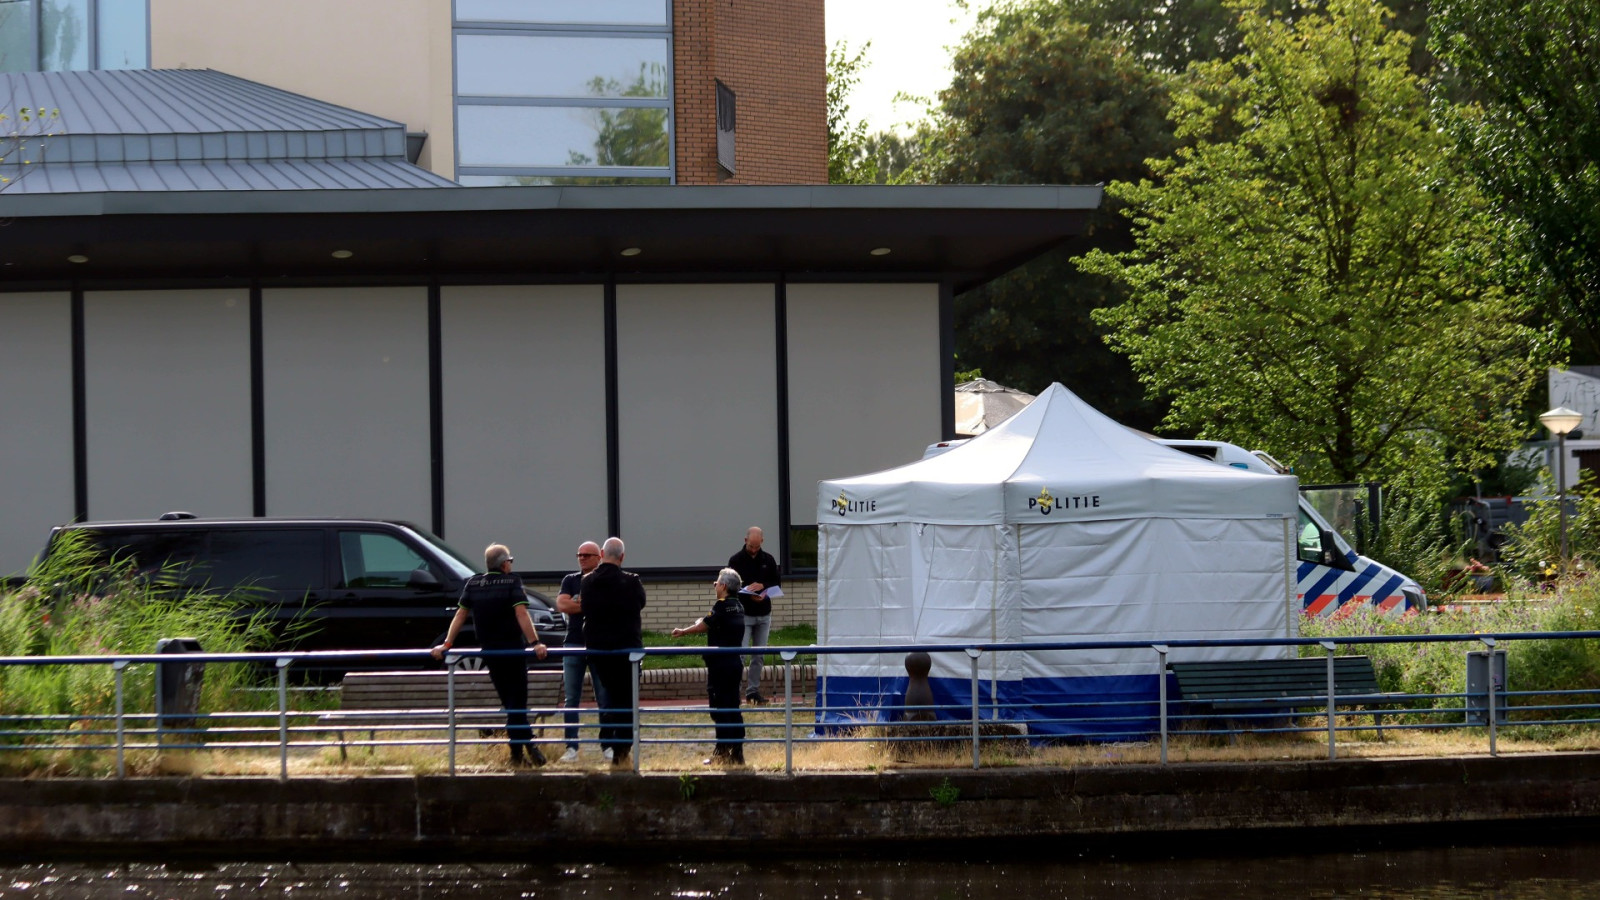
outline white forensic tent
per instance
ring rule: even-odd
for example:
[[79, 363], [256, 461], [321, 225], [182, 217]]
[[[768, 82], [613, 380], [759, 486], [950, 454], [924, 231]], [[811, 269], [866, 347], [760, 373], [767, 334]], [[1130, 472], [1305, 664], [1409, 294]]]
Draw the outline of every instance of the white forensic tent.
[[[885, 471], [819, 483], [818, 642], [829, 645], [1281, 638], [1296, 635], [1294, 528], [1298, 497], [1296, 478], [1219, 466], [1146, 439], [1099, 413], [1057, 383], [1003, 424], [943, 454]], [[985, 653], [979, 662], [986, 716], [1029, 720], [1031, 732], [1049, 734], [1148, 732], [1158, 688], [1155, 653], [1145, 649]], [[876, 707], [896, 705], [906, 685], [902, 654], [897, 654], [826, 655], [820, 660], [819, 689], [824, 723], [871, 719]], [[970, 702], [970, 661], [966, 654], [935, 654], [932, 681], [937, 702], [964, 705]], [[1177, 659], [1262, 658], [1283, 655], [1282, 648], [1185, 648]], [[1122, 722], [1093, 724], [1068, 719], [1121, 718]]]

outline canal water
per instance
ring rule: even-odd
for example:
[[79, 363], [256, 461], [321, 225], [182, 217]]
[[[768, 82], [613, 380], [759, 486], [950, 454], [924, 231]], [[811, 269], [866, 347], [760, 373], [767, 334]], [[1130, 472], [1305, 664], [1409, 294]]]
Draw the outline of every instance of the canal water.
[[81, 898], [175, 900], [276, 897], [297, 900], [407, 898], [476, 898], [480, 900], [608, 898], [818, 898], [824, 900], [1033, 900], [1037, 898], [1148, 900], [1175, 898], [1238, 898], [1242, 900], [1317, 900], [1321, 898], [1426, 898], [1430, 900], [1571, 900], [1600, 897], [1600, 842], [1534, 847], [1484, 847], [1201, 859], [1075, 859], [1069, 851], [1050, 859], [779, 859], [742, 861], [625, 863], [622, 847], [614, 864], [505, 863], [397, 864], [352, 863], [98, 864], [0, 865], [0, 899]]

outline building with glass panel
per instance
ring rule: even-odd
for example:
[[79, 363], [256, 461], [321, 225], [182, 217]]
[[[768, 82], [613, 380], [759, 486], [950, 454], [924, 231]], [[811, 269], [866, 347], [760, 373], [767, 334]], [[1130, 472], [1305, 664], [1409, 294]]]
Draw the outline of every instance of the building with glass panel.
[[0, 72], [55, 71], [94, 69], [135, 69], [149, 66], [148, 0], [0, 0]]
[[822, 0], [480, 0], [0, 0], [0, 72], [162, 67], [211, 69], [400, 122], [412, 133], [417, 163], [465, 185], [730, 184], [822, 183], [826, 181], [825, 64]]

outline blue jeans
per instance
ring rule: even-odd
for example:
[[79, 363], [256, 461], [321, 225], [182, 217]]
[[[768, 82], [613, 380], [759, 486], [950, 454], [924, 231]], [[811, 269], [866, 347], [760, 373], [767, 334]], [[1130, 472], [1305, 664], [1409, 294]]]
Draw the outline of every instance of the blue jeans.
[[[767, 645], [770, 631], [771, 616], [747, 616], [745, 618], [745, 630], [742, 646], [746, 647]], [[743, 658], [748, 666], [744, 695], [748, 697], [759, 693], [760, 682], [763, 666], [763, 657], [759, 654], [752, 654]]]
[[585, 670], [589, 670], [598, 707], [604, 708], [603, 692], [599, 680], [592, 677], [592, 665], [585, 654], [573, 654], [563, 658], [564, 719], [566, 724], [565, 733], [566, 744], [569, 748], [577, 749], [579, 745], [579, 728], [581, 699]]

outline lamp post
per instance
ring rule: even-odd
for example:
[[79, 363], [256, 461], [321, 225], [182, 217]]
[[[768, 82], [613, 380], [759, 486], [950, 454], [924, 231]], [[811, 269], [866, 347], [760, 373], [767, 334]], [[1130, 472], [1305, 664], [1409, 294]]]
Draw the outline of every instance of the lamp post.
[[1566, 435], [1575, 429], [1582, 421], [1582, 414], [1566, 407], [1557, 407], [1540, 415], [1539, 420], [1558, 439], [1558, 516], [1560, 539], [1560, 551], [1558, 577], [1566, 574], [1568, 550], [1567, 527], [1565, 501], [1565, 472], [1566, 456], [1564, 446]]

